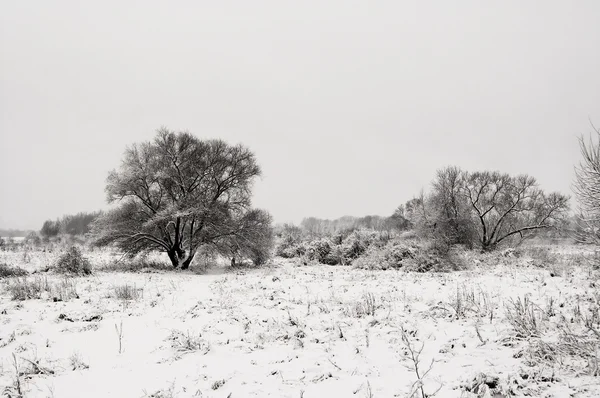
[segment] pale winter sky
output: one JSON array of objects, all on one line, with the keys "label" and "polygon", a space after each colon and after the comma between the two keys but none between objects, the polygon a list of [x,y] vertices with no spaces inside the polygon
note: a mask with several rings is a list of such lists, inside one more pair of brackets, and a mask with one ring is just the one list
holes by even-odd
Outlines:
[{"label": "pale winter sky", "polygon": [[255,186],[255,206],[268,209],[278,222],[299,221],[307,215],[333,219],[344,215],[391,214],[395,208],[428,186],[437,168],[454,164],[471,171],[488,169],[535,175],[543,188],[570,193],[574,164],[579,161],[577,136],[591,133],[589,119],[600,126],[600,1],[387,1],[239,1],[198,1],[1,1],[0,9],[0,228],[40,228],[43,220],[68,214],[105,208],[104,185],[108,171],[118,166],[126,145],[150,139],[159,126],[191,132],[202,138],[222,138],[231,143],[244,143],[256,153],[265,175]]}]

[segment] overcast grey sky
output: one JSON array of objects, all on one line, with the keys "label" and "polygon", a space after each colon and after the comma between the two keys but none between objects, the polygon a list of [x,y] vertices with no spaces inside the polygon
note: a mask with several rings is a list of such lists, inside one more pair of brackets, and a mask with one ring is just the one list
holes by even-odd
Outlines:
[{"label": "overcast grey sky", "polygon": [[232,143],[244,143],[256,153],[264,175],[256,185],[254,205],[268,209],[278,222],[299,221],[305,216],[335,218],[345,215],[387,214],[428,186],[437,168],[452,164],[471,171],[487,169],[535,175],[543,188],[569,193],[574,164],[579,161],[577,135],[591,133],[588,117],[600,126],[600,1],[359,1],[239,1],[96,1],[0,1],[0,228],[40,228],[44,219],[105,208],[104,185],[108,171],[118,166],[126,145],[150,139],[161,125],[191,132],[202,138],[222,138]]}]

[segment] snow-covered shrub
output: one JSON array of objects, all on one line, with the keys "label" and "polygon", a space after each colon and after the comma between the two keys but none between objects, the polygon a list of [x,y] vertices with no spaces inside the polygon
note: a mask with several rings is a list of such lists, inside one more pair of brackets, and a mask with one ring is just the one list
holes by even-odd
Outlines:
[{"label": "snow-covered shrub", "polygon": [[426,272],[430,271],[437,272],[443,272],[460,270],[466,268],[461,251],[460,246],[453,246],[449,247],[436,240],[425,242],[421,244],[416,252],[414,257],[406,262],[406,270],[420,272]]},{"label": "snow-covered shrub", "polygon": [[435,272],[463,269],[464,265],[458,249],[455,248],[451,249],[441,247],[434,242],[422,242],[418,243],[414,241],[409,242],[398,239],[388,242],[383,248],[373,244],[362,256],[355,258],[352,264],[355,267],[363,269],[401,269],[418,272],[437,271]]},{"label": "snow-covered shrub", "polygon": [[314,241],[310,242],[307,248],[306,255],[308,260],[315,261],[322,264],[333,265],[339,264],[339,259],[331,255],[333,246],[332,242],[326,238],[321,238]]},{"label": "snow-covered shrub", "polygon": [[71,246],[65,253],[60,256],[55,265],[55,270],[62,273],[81,274],[88,275],[92,273],[91,263],[87,258],[83,256],[80,250],[77,246]]},{"label": "snow-covered shrub", "polygon": [[353,263],[353,266],[364,269],[396,269],[401,268],[408,264],[408,260],[414,259],[418,250],[418,247],[409,245],[406,243],[399,240],[392,240],[382,247],[373,244],[364,255],[355,259]]}]

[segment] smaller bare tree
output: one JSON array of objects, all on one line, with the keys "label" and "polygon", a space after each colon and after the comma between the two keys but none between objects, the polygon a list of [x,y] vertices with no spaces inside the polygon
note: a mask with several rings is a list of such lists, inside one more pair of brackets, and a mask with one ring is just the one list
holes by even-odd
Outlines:
[{"label": "smaller bare tree", "polygon": [[539,188],[535,179],[527,175],[512,176],[498,172],[487,171],[470,173],[463,171],[456,167],[447,167],[438,171],[432,186],[432,192],[407,202],[405,213],[420,235],[432,238],[448,247],[455,244],[461,244],[469,246],[478,245],[484,250],[493,250],[500,244],[516,238],[523,239],[533,236],[539,231],[561,226],[567,215],[569,198],[559,193],[546,193]]},{"label": "smaller bare tree", "polygon": [[[597,143],[590,134],[589,141],[586,141],[582,135],[579,139],[580,149],[583,158],[579,165],[575,167],[575,180],[573,186],[573,190],[579,202],[579,213],[576,218],[578,226],[577,231],[576,238],[581,241],[586,242],[600,243],[600,139]],[[592,127],[598,138],[600,138],[600,132],[592,123]]]},{"label": "smaller bare tree", "polygon": [[554,226],[565,217],[568,209],[568,197],[557,193],[546,194],[539,188],[535,179],[531,176],[521,175],[514,177],[496,172],[478,172],[474,173],[464,173],[461,191],[472,209],[473,216],[479,226],[478,230],[480,244],[484,250],[493,250],[499,244],[507,239],[517,236],[521,239],[525,239],[537,230],[550,228]]}]

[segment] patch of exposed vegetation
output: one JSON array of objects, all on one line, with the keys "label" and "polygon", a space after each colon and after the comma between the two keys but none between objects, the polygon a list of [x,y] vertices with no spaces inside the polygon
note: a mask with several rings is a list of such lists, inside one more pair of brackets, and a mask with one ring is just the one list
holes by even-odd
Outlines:
[{"label": "patch of exposed vegetation", "polygon": [[92,267],[90,261],[85,257],[77,246],[71,246],[67,251],[58,258],[54,267],[57,272],[62,273],[80,275],[90,275],[92,272]]}]

